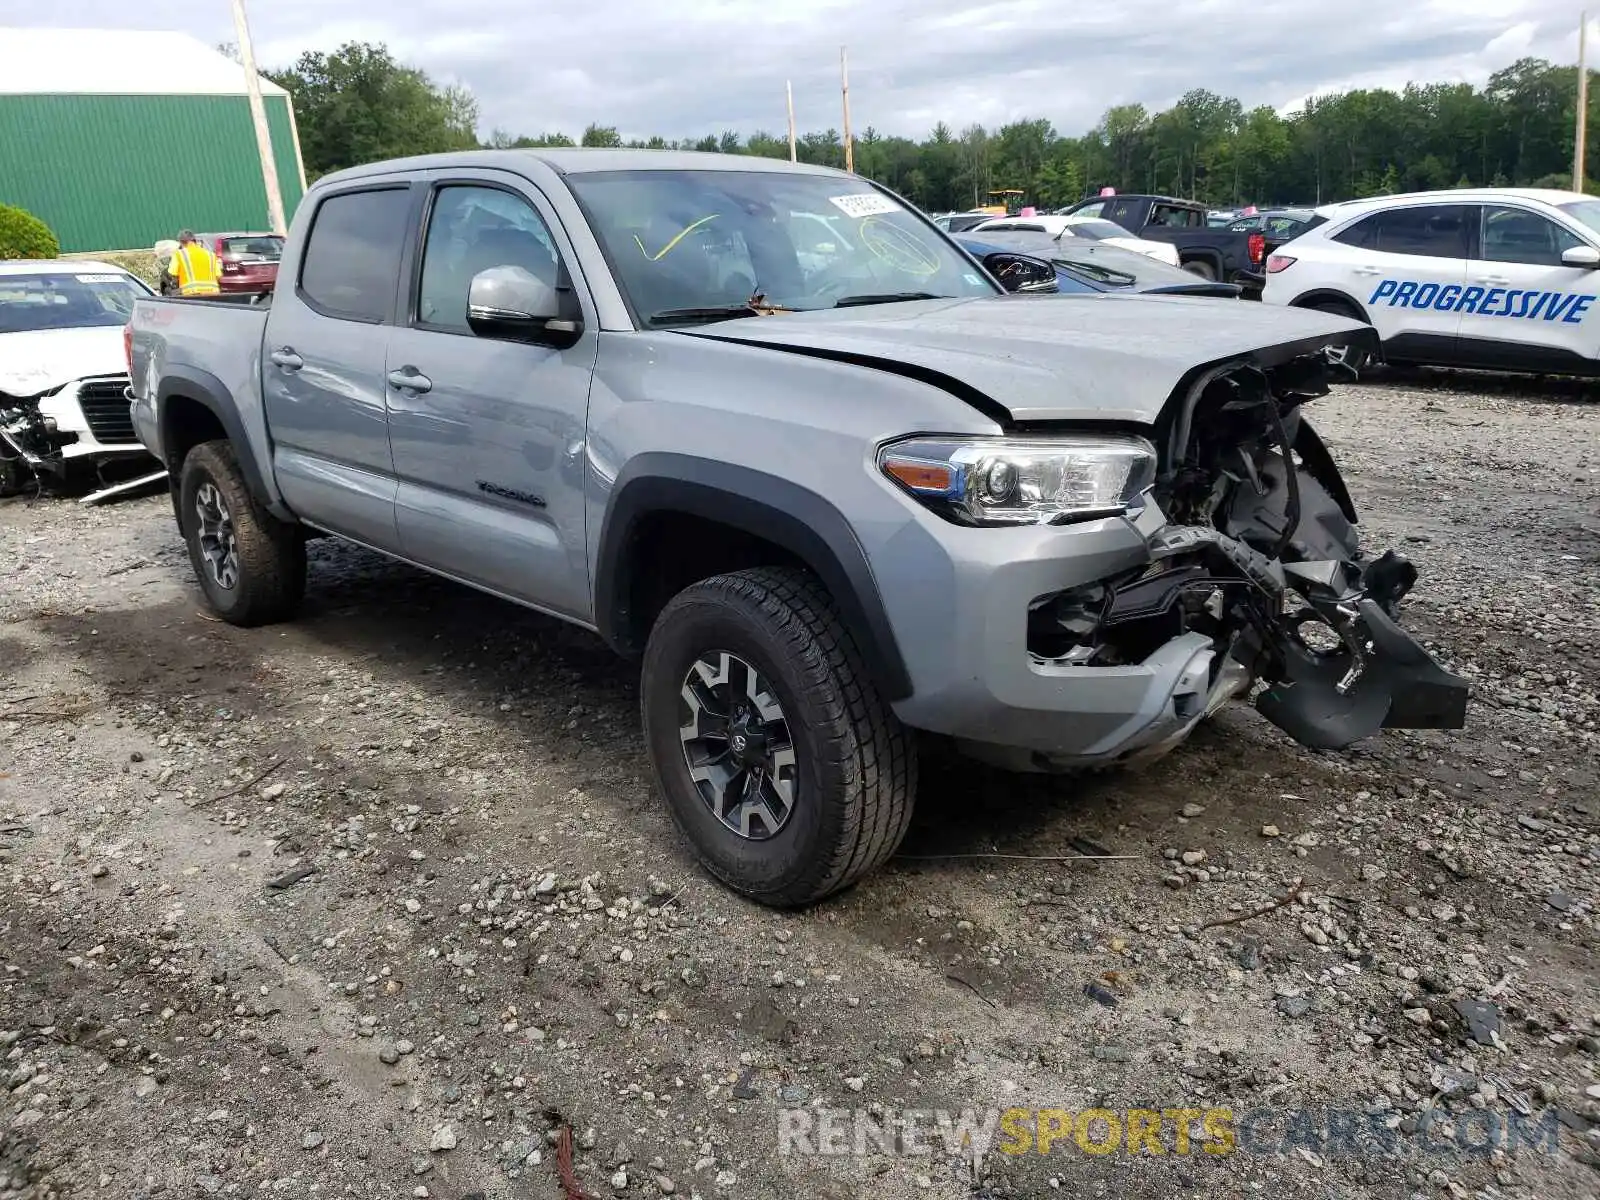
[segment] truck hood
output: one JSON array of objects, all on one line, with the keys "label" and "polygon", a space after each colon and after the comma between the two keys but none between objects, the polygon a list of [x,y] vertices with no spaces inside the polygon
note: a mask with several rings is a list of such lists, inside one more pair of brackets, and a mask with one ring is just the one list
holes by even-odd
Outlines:
[{"label": "truck hood", "polygon": [[22,399],[51,391],[66,383],[87,377],[123,374],[127,368],[120,325],[0,333],[0,392]]},{"label": "truck hood", "polygon": [[1223,362],[1250,361],[1266,368],[1326,346],[1373,338],[1367,325],[1318,312],[1243,301],[1144,295],[1021,295],[896,303],[736,319],[679,331],[687,335],[836,360],[925,380],[1012,422],[1099,420],[1152,425],[1180,382],[1200,369]]}]

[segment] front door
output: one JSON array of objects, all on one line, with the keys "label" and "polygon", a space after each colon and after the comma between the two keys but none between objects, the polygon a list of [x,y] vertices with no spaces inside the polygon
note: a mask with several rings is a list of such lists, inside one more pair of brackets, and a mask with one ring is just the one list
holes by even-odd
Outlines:
[{"label": "front door", "polygon": [[[390,435],[398,484],[396,511],[405,556],[552,612],[586,621],[592,617],[585,532],[584,453],[588,396],[597,350],[596,322],[588,315],[582,338],[567,350],[476,336],[467,325],[468,288],[473,275],[495,266],[519,266],[554,284],[571,251],[547,203],[530,185],[493,172],[459,172],[432,179],[426,230],[409,308],[388,342],[386,367]],[[589,315],[593,311],[578,281],[579,297]]]},{"label": "front door", "polygon": [[272,433],[275,478],[290,509],[307,522],[388,551],[399,548],[394,508],[395,486],[385,403],[384,369],[395,304],[399,262],[409,235],[412,192],[404,183],[333,192],[319,201],[297,262],[288,265],[293,277],[282,280],[268,315],[260,368],[267,424]]},{"label": "front door", "polygon": [[1600,338],[1595,331],[1600,315],[1590,311],[1600,292],[1600,275],[1594,268],[1566,266],[1560,259],[1565,250],[1589,244],[1542,214],[1518,206],[1485,204],[1481,210],[1479,248],[1469,270],[1469,282],[1478,292],[1474,303],[1461,305],[1461,360],[1471,365],[1512,370],[1553,371],[1586,369],[1600,350]]}]

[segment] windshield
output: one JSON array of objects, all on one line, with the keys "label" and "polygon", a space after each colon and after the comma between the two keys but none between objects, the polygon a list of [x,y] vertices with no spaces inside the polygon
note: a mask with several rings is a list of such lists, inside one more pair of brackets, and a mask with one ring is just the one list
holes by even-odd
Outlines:
[{"label": "windshield", "polygon": [[1600,234],[1600,200],[1588,199],[1558,206],[1562,211],[1586,227],[1590,231]]},{"label": "windshield", "polygon": [[101,326],[122,326],[129,320],[136,299],[151,294],[131,276],[120,273],[52,273],[0,275],[0,333]]},{"label": "windshield", "polygon": [[281,260],[284,239],[275,236],[263,235],[261,236],[235,237],[224,238],[222,244],[222,254],[235,260],[248,261],[277,262]]},{"label": "windshield", "polygon": [[999,290],[933,228],[896,201],[862,182],[828,175],[751,171],[624,171],[573,175],[567,180],[584,208],[632,307],[643,324],[663,325],[715,316],[715,310],[741,308],[760,295],[766,306],[806,310],[906,298],[992,296]]},{"label": "windshield", "polygon": [[1065,229],[1069,236],[1078,237],[1090,240],[1103,240],[1113,238],[1131,238],[1135,236],[1127,229],[1109,220],[1103,219],[1091,219],[1087,220],[1072,220]]}]

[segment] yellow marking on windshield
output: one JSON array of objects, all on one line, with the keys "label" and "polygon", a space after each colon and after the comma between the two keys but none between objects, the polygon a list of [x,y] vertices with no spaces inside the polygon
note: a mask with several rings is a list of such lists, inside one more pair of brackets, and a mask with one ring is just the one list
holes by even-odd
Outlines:
[{"label": "yellow marking on windshield", "polygon": [[938,273],[942,265],[936,252],[914,234],[900,226],[875,215],[862,221],[859,230],[863,244],[869,252],[892,268],[913,276],[928,277]]},{"label": "yellow marking on windshield", "polygon": [[633,235],[633,239],[643,255],[650,261],[658,261],[672,250],[689,234],[697,228],[715,219],[718,214],[711,214],[697,220],[686,226],[677,234],[656,254],[650,254],[637,234]]}]

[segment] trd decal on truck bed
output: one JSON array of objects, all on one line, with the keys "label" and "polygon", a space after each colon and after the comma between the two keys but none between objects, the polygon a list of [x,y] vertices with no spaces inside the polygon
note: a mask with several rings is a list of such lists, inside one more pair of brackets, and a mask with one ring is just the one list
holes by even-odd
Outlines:
[{"label": "trd decal on truck bed", "polygon": [[1581,323],[1588,309],[1597,299],[1596,295],[1537,290],[1439,284],[1385,279],[1380,282],[1369,299],[1369,306],[1385,300],[1389,307],[1431,308],[1443,312],[1458,312],[1484,316]]}]

